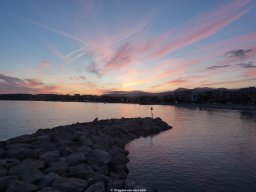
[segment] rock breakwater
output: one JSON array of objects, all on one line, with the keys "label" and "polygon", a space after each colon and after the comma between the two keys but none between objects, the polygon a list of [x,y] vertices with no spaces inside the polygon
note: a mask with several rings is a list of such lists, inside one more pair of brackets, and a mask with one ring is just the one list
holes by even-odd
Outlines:
[{"label": "rock breakwater", "polygon": [[30,135],[24,135],[5,141],[0,141],[0,191],[13,192],[32,192],[36,191],[45,192],[95,192],[118,191],[118,189],[129,190],[138,189],[144,191],[150,191],[150,189],[140,186],[134,182],[126,180],[129,171],[126,167],[128,151],[124,149],[125,145],[132,140],[139,137],[152,135],[171,128],[168,124],[164,122],[159,118],[154,119],[150,118],[121,118],[123,119],[98,120],[96,119],[92,122],[84,123],[80,123],[48,129],[41,129]]}]

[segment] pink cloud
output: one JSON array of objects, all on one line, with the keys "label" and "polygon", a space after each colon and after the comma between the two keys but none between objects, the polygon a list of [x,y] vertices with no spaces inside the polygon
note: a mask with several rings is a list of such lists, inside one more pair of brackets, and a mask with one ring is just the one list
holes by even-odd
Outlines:
[{"label": "pink cloud", "polygon": [[[157,75],[156,76],[157,79],[160,79],[173,76],[176,75],[181,74],[188,70],[189,68],[194,66],[195,65],[200,63],[200,61],[196,59],[191,60],[187,60],[183,59],[185,60],[168,60],[157,66],[156,69],[160,70],[159,69],[162,67],[167,67],[172,69],[165,70]],[[169,63],[169,67],[168,65]]]},{"label": "pink cloud", "polygon": [[46,60],[44,60],[39,64],[39,68],[46,68],[50,67],[50,62]]},{"label": "pink cloud", "polygon": [[143,44],[142,42],[142,46],[138,48],[138,51],[142,54],[146,54],[146,52],[148,52],[152,51],[162,44],[164,44],[168,38],[169,39],[172,36],[173,32],[173,30],[169,30],[171,31],[168,31],[156,37],[153,37],[155,38],[149,40]]},{"label": "pink cloud", "polygon": [[244,49],[250,47],[255,46],[256,42],[256,32],[254,32],[252,33],[246,34],[229,38],[229,39],[222,40],[218,42],[204,47],[200,49],[196,50],[196,52],[200,53],[208,51],[209,52],[211,52],[215,50],[216,52],[221,53],[226,52],[235,47],[239,46],[239,48],[243,48]]},{"label": "pink cloud", "polygon": [[249,70],[244,73],[244,76],[254,78],[256,77],[256,69],[252,69],[254,70]]},{"label": "pink cloud", "polygon": [[241,10],[245,6],[251,1],[247,0],[245,1],[234,1],[219,8],[203,14],[191,20],[188,25],[184,26],[180,31],[178,37],[164,46],[161,47],[157,50],[153,52],[150,56],[153,59],[157,59],[169,54],[174,51],[204,39],[213,35],[229,24],[241,17],[249,11],[249,9]]},{"label": "pink cloud", "polygon": [[254,78],[251,78],[236,80],[220,81],[217,82],[207,81],[206,82],[201,84],[201,86],[218,86],[225,85],[240,84],[246,82],[254,82],[256,80],[255,76]]},{"label": "pink cloud", "polygon": [[61,86],[55,85],[48,85],[37,79],[22,79],[15,77],[8,76],[3,74],[0,74],[0,94],[13,93],[29,93],[33,94],[44,93],[57,93],[60,87]]},{"label": "pink cloud", "polygon": [[118,69],[123,67],[127,65],[132,61],[134,60],[133,57],[133,52],[131,47],[128,42],[118,49],[109,61],[107,62],[105,70],[108,71],[114,69],[112,68]]}]

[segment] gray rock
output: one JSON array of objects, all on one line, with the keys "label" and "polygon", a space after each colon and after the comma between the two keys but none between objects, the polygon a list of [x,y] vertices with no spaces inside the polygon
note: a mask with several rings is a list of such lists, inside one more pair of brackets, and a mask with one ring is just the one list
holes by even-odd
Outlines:
[{"label": "gray rock", "polygon": [[34,184],[38,184],[40,180],[44,177],[44,175],[41,171],[37,170],[28,170],[28,171],[24,173],[21,177],[24,182]]},{"label": "gray rock", "polygon": [[45,162],[49,164],[49,163],[54,161],[54,160],[60,156],[60,152],[56,150],[52,151],[50,151],[45,153],[40,156],[40,159],[44,160]]},{"label": "gray rock", "polygon": [[95,164],[104,165],[110,162],[111,160],[111,155],[106,151],[98,149],[97,149],[93,151],[88,155],[87,160],[87,162],[91,165]]},{"label": "gray rock", "polygon": [[28,158],[33,158],[37,155],[36,154],[32,149],[28,148],[18,147],[13,147],[15,148],[11,148],[7,150],[7,156],[13,158],[18,158],[16,159],[22,160]]},{"label": "gray rock", "polygon": [[124,153],[124,149],[121,148],[121,147],[113,145],[110,149],[109,152],[112,154],[120,153]]},{"label": "gray rock", "polygon": [[115,164],[122,164],[120,165],[125,164],[129,161],[129,160],[125,154],[123,153],[116,153],[112,155],[112,162]]},{"label": "gray rock", "polygon": [[56,182],[54,181],[58,179],[61,177],[57,174],[52,172],[53,173],[50,173],[44,176],[39,183],[39,187],[41,188],[50,187],[53,182]]},{"label": "gray rock", "polygon": [[11,168],[10,167],[9,174],[10,175],[17,175],[22,176],[22,174],[23,174],[29,170],[33,170],[40,169],[44,168],[44,161],[40,160],[26,159],[27,160],[23,160],[22,162],[15,166]]},{"label": "gray rock", "polygon": [[59,190],[49,187],[47,187],[43,189],[37,192],[61,192]]},{"label": "gray rock", "polygon": [[109,167],[106,165],[101,166],[97,165],[92,165],[92,168],[94,171],[104,175],[108,175],[109,171]]},{"label": "gray rock", "polygon": [[0,167],[0,177],[6,176],[7,172],[7,169],[1,166]]},{"label": "gray rock", "polygon": [[48,142],[49,143],[34,143],[34,150],[37,154],[41,155],[47,152],[57,150],[56,145],[56,144]]},{"label": "gray rock", "polygon": [[8,150],[12,148],[30,148],[33,146],[31,144],[25,143],[11,143],[7,145],[6,148]]},{"label": "gray rock", "polygon": [[77,164],[81,162],[84,162],[85,160],[85,155],[81,152],[75,152],[71,154],[67,156],[66,155],[66,160],[69,165],[73,165]]},{"label": "gray rock", "polygon": [[1,160],[0,161],[0,166],[5,167],[3,168],[8,168],[8,169],[20,163],[20,160],[13,158],[9,158]]},{"label": "gray rock", "polygon": [[0,157],[2,157],[5,153],[4,149],[0,148]]},{"label": "gray rock", "polygon": [[53,187],[63,192],[83,192],[86,188],[88,185],[87,181],[77,178],[61,178],[53,182],[52,187]]},{"label": "gray rock", "polygon": [[73,137],[74,136],[70,133],[66,132],[63,130],[59,131],[58,130],[56,137],[55,135],[55,140],[57,143],[61,143],[65,141],[72,141]]},{"label": "gray rock", "polygon": [[93,143],[91,139],[87,136],[83,136],[85,135],[81,136],[80,135],[79,140],[82,145],[91,146],[92,146]]},{"label": "gray rock", "polygon": [[100,150],[108,151],[108,148],[107,147],[103,145],[93,144],[92,146],[93,150],[99,149]]},{"label": "gray rock", "polygon": [[77,153],[78,152],[82,152],[85,156],[90,153],[92,149],[88,146],[84,145],[83,146],[76,148]]},{"label": "gray rock", "polygon": [[0,141],[0,148],[4,148],[6,142],[4,141]]},{"label": "gray rock", "polygon": [[96,144],[101,146],[107,149],[109,149],[112,143],[112,140],[106,135],[102,133],[99,135],[93,136],[92,139],[93,137],[93,142]]},{"label": "gray rock", "polygon": [[49,143],[50,141],[50,137],[47,135],[40,135],[36,137],[36,142],[41,143]]},{"label": "gray rock", "polygon": [[67,173],[69,166],[65,161],[61,161],[57,162],[51,163],[49,167],[45,170],[44,169],[44,173],[46,173],[46,174],[51,172],[55,172],[59,174],[60,175],[65,176]]},{"label": "gray rock", "polygon": [[8,187],[6,191],[7,192],[33,192],[38,190],[38,187],[34,185],[26,183],[19,181],[15,181],[11,183]]},{"label": "gray rock", "polygon": [[0,191],[5,191],[7,188],[13,181],[18,180],[18,177],[16,176],[2,176],[4,177],[0,177]]},{"label": "gray rock", "polygon": [[59,147],[59,148],[61,155],[62,156],[66,156],[72,154],[74,152],[74,148],[67,146],[61,146],[63,147]]},{"label": "gray rock", "polygon": [[105,182],[103,183],[107,186],[112,180],[111,178],[101,174],[97,173],[94,173],[96,174],[90,175],[87,179],[87,180],[89,184],[90,185],[94,184],[98,182],[102,182],[100,181]]},{"label": "gray rock", "polygon": [[72,166],[69,168],[69,174],[67,174],[71,177],[75,177],[78,178],[85,179],[90,175],[92,175],[94,173],[92,169],[86,164],[78,164],[80,165]]},{"label": "gray rock", "polygon": [[94,184],[89,186],[88,189],[84,192],[105,192],[105,190],[106,192],[105,187],[103,182],[98,182]]}]

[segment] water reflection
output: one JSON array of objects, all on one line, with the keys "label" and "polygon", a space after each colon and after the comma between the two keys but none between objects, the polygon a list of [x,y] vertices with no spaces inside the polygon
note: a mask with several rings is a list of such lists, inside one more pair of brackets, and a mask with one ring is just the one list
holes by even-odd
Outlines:
[{"label": "water reflection", "polygon": [[245,117],[241,115],[242,112],[236,111],[209,109],[206,110],[181,108],[168,108],[169,117],[165,112],[161,114],[163,118],[174,125],[174,129],[158,135],[154,137],[154,143],[153,147],[148,139],[139,139],[130,143],[127,147],[130,152],[129,156],[131,160],[128,165],[130,169],[129,177],[142,182],[150,183],[163,191],[255,191],[256,187],[256,148],[255,150],[256,143],[255,116],[251,114]]}]

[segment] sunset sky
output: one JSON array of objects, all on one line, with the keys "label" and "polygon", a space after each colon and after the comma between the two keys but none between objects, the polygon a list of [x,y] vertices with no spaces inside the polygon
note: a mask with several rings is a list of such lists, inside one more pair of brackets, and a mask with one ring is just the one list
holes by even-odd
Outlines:
[{"label": "sunset sky", "polygon": [[256,86],[256,1],[248,0],[129,0],[0,0],[0,93],[48,93],[71,94],[77,93],[84,94],[100,94],[113,91],[128,91],[137,90],[153,92],[167,91],[182,87],[186,88],[205,87],[219,87],[234,88]]}]

